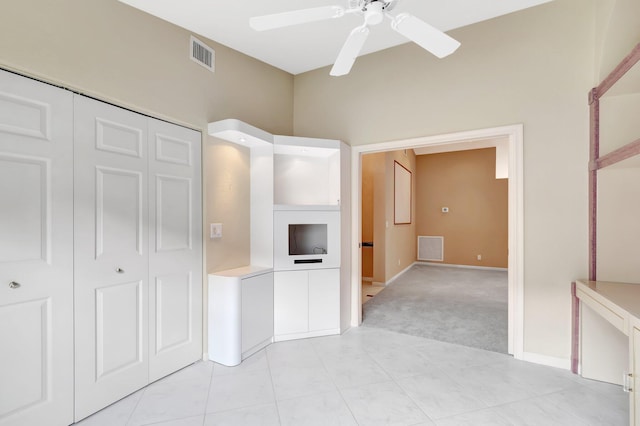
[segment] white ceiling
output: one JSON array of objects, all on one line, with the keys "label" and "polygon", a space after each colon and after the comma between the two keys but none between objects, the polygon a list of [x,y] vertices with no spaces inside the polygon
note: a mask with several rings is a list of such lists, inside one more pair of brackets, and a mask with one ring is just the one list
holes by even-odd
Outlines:
[{"label": "white ceiling", "polygon": [[[250,17],[314,7],[332,5],[347,6],[347,0],[269,0],[119,0],[137,8],[288,72],[296,74],[333,64],[341,47],[351,30],[362,23],[362,16],[358,14],[348,14],[341,18],[256,33],[248,26]],[[544,3],[552,0],[400,0],[391,13],[408,12],[443,31],[447,31]],[[408,41],[390,28],[388,20],[372,29],[361,54],[367,54],[405,43]]]}]

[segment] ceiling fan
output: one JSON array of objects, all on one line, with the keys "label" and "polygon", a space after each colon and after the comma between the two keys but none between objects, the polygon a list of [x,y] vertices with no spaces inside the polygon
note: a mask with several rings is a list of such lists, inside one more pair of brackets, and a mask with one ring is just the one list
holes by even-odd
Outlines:
[{"label": "ceiling fan", "polygon": [[348,74],[361,50],[370,32],[369,27],[380,24],[385,17],[391,20],[392,29],[436,56],[442,58],[452,53],[460,46],[459,42],[413,15],[406,13],[401,13],[395,16],[388,13],[394,8],[398,0],[347,0],[348,4],[346,9],[338,5],[317,7],[255,17],[250,19],[250,25],[256,32],[341,17],[347,14],[356,13],[364,16],[364,23],[352,30],[342,48],[330,72],[333,77]]}]

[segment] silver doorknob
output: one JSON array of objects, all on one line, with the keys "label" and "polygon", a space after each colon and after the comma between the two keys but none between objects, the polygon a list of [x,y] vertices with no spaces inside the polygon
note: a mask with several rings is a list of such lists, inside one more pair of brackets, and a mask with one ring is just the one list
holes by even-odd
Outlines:
[{"label": "silver doorknob", "polygon": [[118,273],[122,273],[126,272],[124,270],[120,268],[116,268],[115,271]]},{"label": "silver doorknob", "polygon": [[9,283],[9,287],[12,289],[16,289],[21,287],[21,284],[17,282],[13,281]]}]

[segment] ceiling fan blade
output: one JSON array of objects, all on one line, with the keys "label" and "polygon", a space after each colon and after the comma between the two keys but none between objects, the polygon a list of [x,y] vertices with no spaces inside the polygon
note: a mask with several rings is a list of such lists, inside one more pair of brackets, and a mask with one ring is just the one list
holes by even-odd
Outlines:
[{"label": "ceiling fan blade", "polygon": [[290,26],[311,22],[341,17],[345,14],[345,9],[339,6],[324,6],[319,7],[286,12],[255,17],[250,18],[250,27],[257,31],[261,31]]},{"label": "ceiling fan blade", "polygon": [[402,13],[393,18],[391,25],[394,30],[433,54],[439,58],[442,58],[452,53],[460,46],[460,42],[452,38],[446,34],[416,17],[407,13]]},{"label": "ceiling fan blade", "polygon": [[356,28],[351,32],[341,50],[330,72],[330,76],[341,76],[349,73],[369,34],[369,28],[365,26],[361,26]]}]

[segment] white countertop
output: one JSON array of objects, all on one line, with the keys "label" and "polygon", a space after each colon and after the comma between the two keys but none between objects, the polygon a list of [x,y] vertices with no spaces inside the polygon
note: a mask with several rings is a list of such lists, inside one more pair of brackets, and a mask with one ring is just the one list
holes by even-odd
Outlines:
[{"label": "white countertop", "polygon": [[225,277],[238,278],[242,279],[264,274],[274,271],[272,267],[267,267],[255,265],[242,266],[242,267],[209,273],[208,275],[213,276],[220,276]]}]

